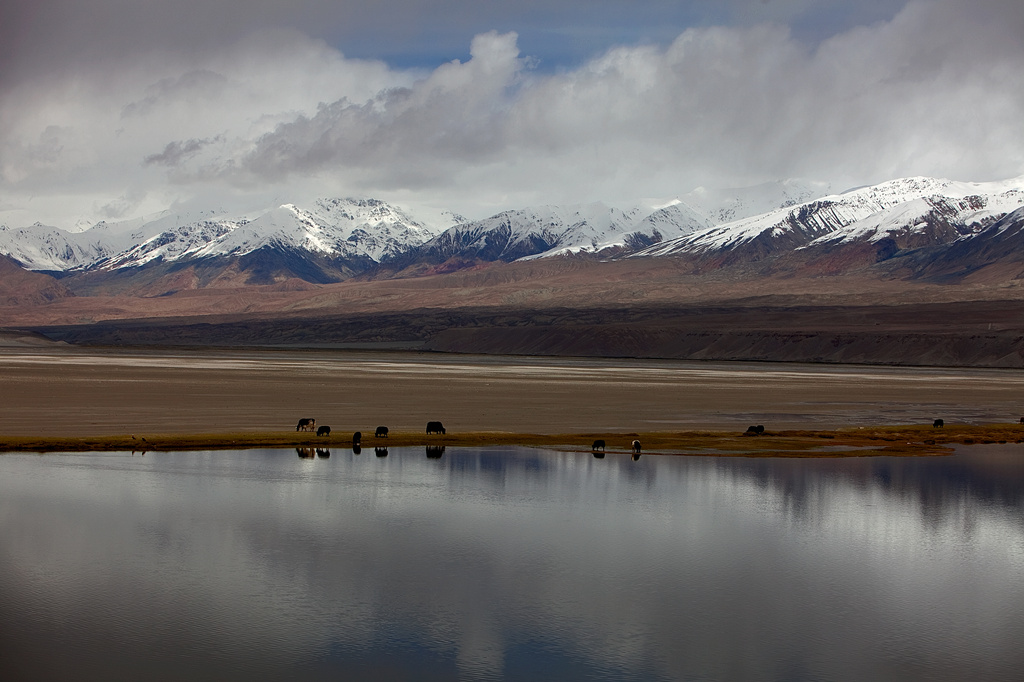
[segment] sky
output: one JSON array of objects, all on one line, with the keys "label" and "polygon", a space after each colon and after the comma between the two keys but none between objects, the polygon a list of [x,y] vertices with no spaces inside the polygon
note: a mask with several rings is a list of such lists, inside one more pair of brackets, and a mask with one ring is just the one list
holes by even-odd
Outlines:
[{"label": "sky", "polygon": [[39,222],[69,229],[187,206],[249,210],[324,196],[380,198],[426,216],[445,209],[476,219],[507,209],[544,204],[666,202],[700,187],[723,189],[793,178],[826,183],[836,190],[921,174],[967,181],[1003,180],[1024,174],[1024,7],[1019,0],[564,0],[438,0],[289,0],[0,0],[0,224],[16,227]]}]

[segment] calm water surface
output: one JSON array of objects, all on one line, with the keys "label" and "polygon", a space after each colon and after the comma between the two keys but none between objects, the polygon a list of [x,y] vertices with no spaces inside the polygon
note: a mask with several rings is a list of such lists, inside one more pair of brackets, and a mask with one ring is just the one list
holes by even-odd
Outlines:
[{"label": "calm water surface", "polygon": [[287,450],[134,454],[1,455],[0,467],[0,679],[276,679],[299,674],[303,679],[724,680],[1020,680],[1024,657],[1024,446],[965,447],[957,456],[941,458],[771,459],[609,455],[605,458],[529,449],[450,449],[429,459],[423,449],[392,448],[387,457],[336,449],[327,457]]}]

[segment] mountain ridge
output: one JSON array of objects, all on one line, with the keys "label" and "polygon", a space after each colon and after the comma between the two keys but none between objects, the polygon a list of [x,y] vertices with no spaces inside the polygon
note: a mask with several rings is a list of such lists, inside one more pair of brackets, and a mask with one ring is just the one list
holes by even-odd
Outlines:
[{"label": "mountain ridge", "polygon": [[[0,252],[27,269],[53,273],[79,294],[134,293],[141,295],[171,295],[180,289],[269,285],[288,288],[322,285],[354,278],[416,277],[510,262],[572,257],[606,259],[670,257],[694,264],[695,271],[707,273],[725,267],[813,276],[870,268],[887,277],[939,276],[939,269],[928,265],[929,258],[947,261],[959,252],[961,259],[979,258],[992,250],[951,246],[963,240],[996,240],[988,228],[1024,205],[1024,177],[990,183],[969,183],[913,176],[823,196],[813,196],[825,186],[786,182],[756,187],[733,198],[695,191],[689,196],[705,210],[701,212],[679,199],[656,206],[641,204],[617,208],[599,202],[566,206],[552,205],[504,211],[487,218],[448,225],[429,224],[377,199],[322,198],[304,206],[287,203],[244,214],[228,214],[221,210],[173,211],[117,223],[100,223],[78,234],[43,225],[0,229]],[[709,215],[735,216],[774,204],[783,204],[766,212],[716,224]],[[961,263],[968,270],[992,265]],[[1009,261],[1013,252],[1003,249],[1002,258]],[[892,259],[901,266],[877,266]]]}]

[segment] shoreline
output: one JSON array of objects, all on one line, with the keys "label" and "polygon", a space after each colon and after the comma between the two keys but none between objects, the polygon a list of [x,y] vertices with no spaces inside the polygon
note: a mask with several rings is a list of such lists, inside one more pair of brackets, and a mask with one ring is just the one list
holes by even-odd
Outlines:
[{"label": "shoreline", "polygon": [[[387,438],[365,437],[360,444],[364,450],[380,447],[481,447],[503,445],[547,448],[572,452],[590,452],[594,440],[605,440],[607,454],[629,454],[633,439],[640,440],[645,455],[777,457],[923,456],[952,454],[952,445],[1024,443],[1024,424],[991,424],[981,426],[951,425],[940,428],[920,425],[882,426],[832,430],[790,430],[768,431],[756,436],[724,431],[684,431],[670,432],[542,434],[482,431],[435,435],[407,432],[391,432]],[[352,431],[339,431],[329,436],[291,432],[247,432],[192,434],[127,434],[80,437],[24,436],[0,436],[0,453],[110,452],[115,451],[152,452],[277,448],[352,449]]]}]

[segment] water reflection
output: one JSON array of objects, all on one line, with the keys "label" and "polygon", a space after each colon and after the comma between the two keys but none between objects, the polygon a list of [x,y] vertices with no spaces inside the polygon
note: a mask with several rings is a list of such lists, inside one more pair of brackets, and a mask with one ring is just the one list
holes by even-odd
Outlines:
[{"label": "water reflection", "polygon": [[594,456],[520,449],[452,450],[428,460],[419,448],[391,448],[391,457],[365,459],[341,449],[328,459],[280,451],[173,453],[0,457],[0,663],[7,679],[164,677],[274,679],[297,674],[305,678],[464,679],[1017,679],[1024,657],[1018,642],[1024,627],[1024,466],[1024,449],[1008,446],[980,448],[952,458],[774,459]]}]

